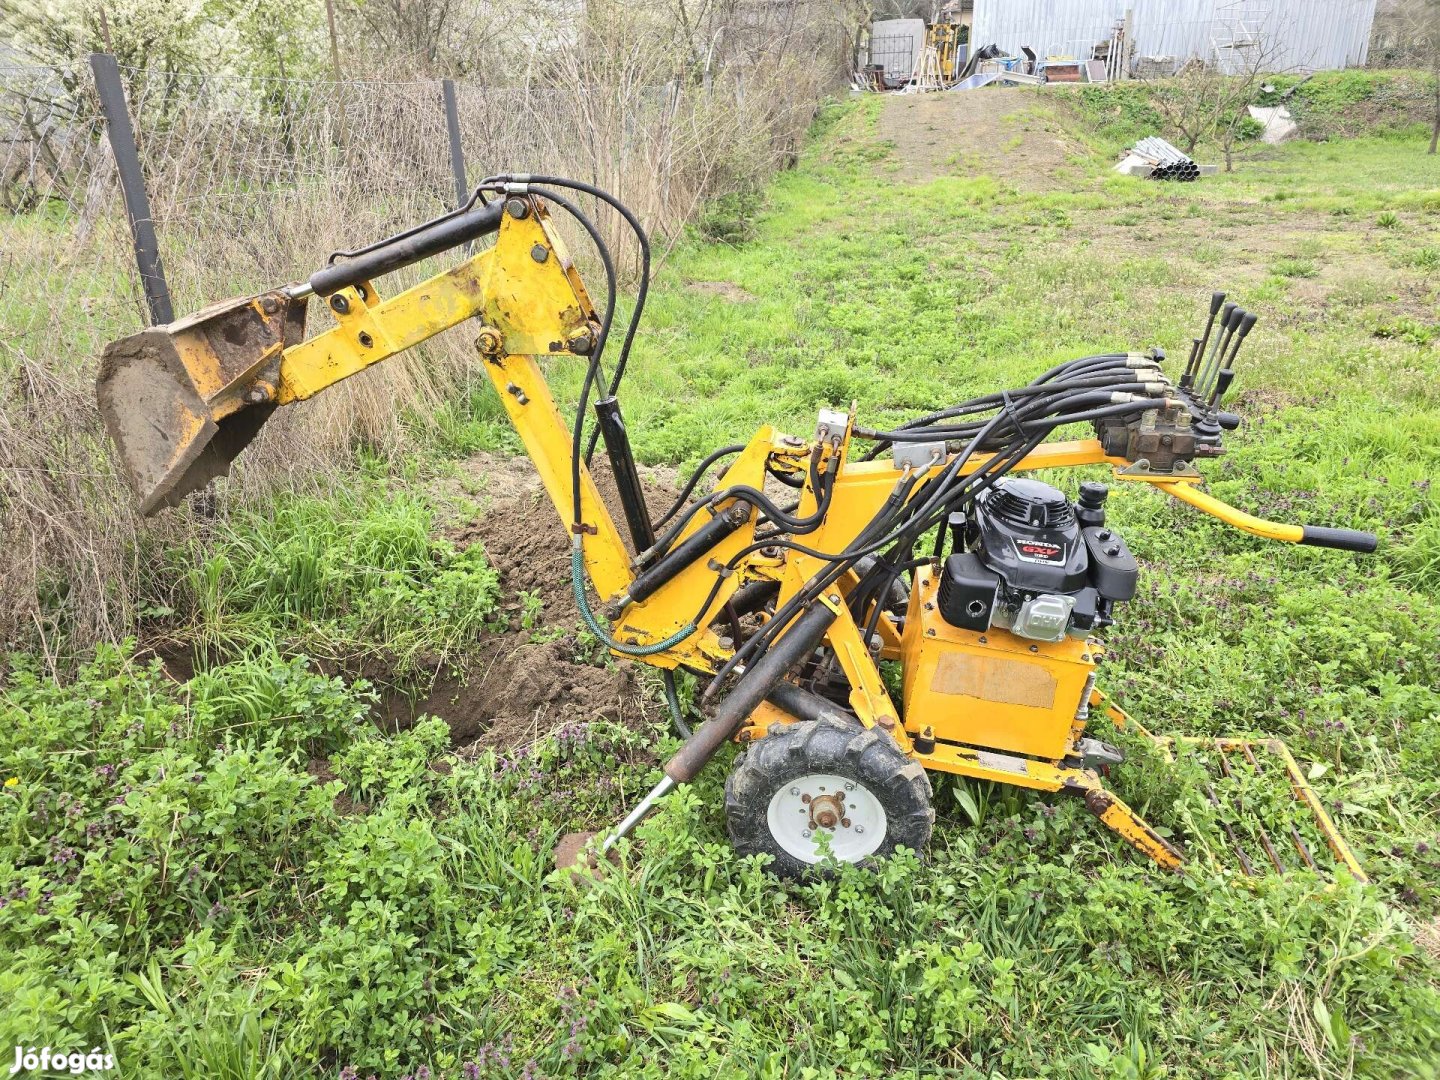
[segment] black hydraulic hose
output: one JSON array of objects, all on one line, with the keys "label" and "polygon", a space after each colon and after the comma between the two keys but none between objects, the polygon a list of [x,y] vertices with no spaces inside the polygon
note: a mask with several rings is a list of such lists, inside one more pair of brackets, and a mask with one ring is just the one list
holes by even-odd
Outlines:
[{"label": "black hydraulic hose", "polygon": [[[907,511],[906,501],[917,480],[914,476],[902,478],[883,507],[850,548],[839,554],[819,552],[792,541],[778,540],[771,544],[757,543],[737,553],[726,567],[731,570],[749,552],[765,546],[785,547],[826,561],[831,565],[829,570],[818,574],[780,610],[776,612],[771,621],[734,653],[716,673],[704,695],[707,699],[715,693],[728,675],[748,656],[762,649],[778,627],[784,625],[801,606],[812,601],[861,557],[887,547],[908,528],[916,537],[930,526],[924,517],[944,495],[947,502],[952,496],[945,491],[944,475],[953,479],[976,449],[974,443],[947,465],[946,473],[930,482],[937,489],[918,514],[912,514],[910,518],[921,517],[919,525],[904,525],[872,544],[869,539],[879,528],[888,527],[892,504]],[[987,471],[1006,466],[993,479],[997,479],[1043,439],[1042,435],[1017,447],[1003,464],[998,456],[961,481],[967,483],[982,478]],[[719,578],[703,610],[707,610],[724,576]],[[942,514],[949,512],[942,503]]]},{"label": "black hydraulic hose", "polygon": [[862,638],[867,647],[878,627],[879,619],[885,608],[883,598],[891,583],[898,580],[904,572],[932,562],[930,558],[910,559],[893,566],[887,562],[877,559],[877,569],[880,575],[880,581],[869,618],[865,622]]},{"label": "black hydraulic hose", "polygon": [[1129,353],[1110,353],[1108,354],[1096,354],[1067,361],[1053,367],[1033,380],[1032,385],[1047,382],[1059,374],[1079,364],[1094,360],[1124,360],[1128,358]]},{"label": "black hydraulic hose", "polygon": [[1062,392],[1088,389],[1121,392],[1148,393],[1152,391],[1153,381],[1137,381],[1138,370],[1123,365],[1110,369],[1099,369],[1068,378],[1063,383],[1033,384],[1000,394],[991,394],[903,423],[892,431],[883,432],[868,428],[855,428],[856,437],[877,441],[863,456],[862,460],[872,460],[895,442],[923,442],[939,437],[958,437],[978,428],[982,420],[943,429],[934,426],[937,421],[968,415],[987,413],[1008,401],[1019,401],[1018,414],[1030,415],[1045,411],[1041,407],[1062,398]]},{"label": "black hydraulic hose", "polygon": [[1085,375],[1095,371],[1110,369],[1118,369],[1139,370],[1132,367],[1129,355],[1117,357],[1089,357],[1072,362],[1058,375],[1043,381],[1035,380],[1029,385],[1036,386],[1051,385]]},{"label": "black hydraulic hose", "polygon": [[939,420],[999,406],[1008,398],[1036,396],[1072,389],[1104,385],[1113,379],[1102,374],[1107,370],[1113,370],[1117,376],[1123,373],[1127,379],[1133,379],[1136,369],[1108,361],[1092,370],[1067,374],[1065,381],[1048,383],[1035,382],[1009,391],[990,393],[900,424],[898,430],[908,430],[928,426]]},{"label": "black hydraulic hose", "polygon": [[571,476],[573,525],[579,528],[583,523],[581,488],[581,461],[579,448],[584,432],[588,401],[595,380],[604,346],[608,337],[616,299],[616,278],[613,260],[602,236],[586,215],[567,199],[545,189],[531,189],[543,197],[550,199],[570,213],[582,226],[590,236],[599,254],[606,273],[608,292],[605,314],[587,365],[578,402],[572,435]]},{"label": "black hydraulic hose", "polygon": [[[608,388],[608,396],[616,396],[625,373],[634,339],[648,296],[651,272],[651,245],[647,232],[634,213],[616,197],[593,185],[567,178],[547,175],[531,174],[523,178],[526,183],[559,186],[591,195],[615,209],[631,228],[640,246],[642,260],[641,275],[634,309],[631,314],[625,337]],[[497,184],[502,184],[517,179],[509,174],[486,178],[481,184],[481,189]],[[589,461],[593,453],[598,432],[594,431],[584,454],[585,460]]]},{"label": "black hydraulic hose", "polygon": [[[1141,410],[1158,408],[1164,397],[1144,395],[1141,384],[1130,384],[1108,392],[1083,395],[1051,404],[1051,408],[1028,410],[1016,419],[1021,432],[1029,432],[1035,424],[1054,420],[1058,423],[1075,423],[1081,419],[1088,419],[1093,410],[1101,406],[1120,405]],[[953,428],[934,428],[930,434],[933,438],[950,440],[967,438],[976,432],[976,425],[960,425]],[[925,442],[912,432],[886,432],[896,436],[895,442]],[[1127,393],[1136,398],[1131,402],[1115,402],[1114,393]],[[981,449],[992,449],[992,442],[987,442]]]},{"label": "black hydraulic hose", "polygon": [[803,488],[805,482],[803,478],[798,479],[791,475],[779,472],[775,469],[767,462],[766,467],[767,474],[783,485],[797,489]]},{"label": "black hydraulic hose", "polygon": [[[1083,403],[1086,408],[1096,404],[1112,403],[1111,394],[1128,393],[1140,396],[1145,394],[1151,384],[1131,382],[1113,384],[1102,389],[1077,394],[1061,395],[1034,403],[1028,403],[1019,410],[1024,420],[1054,413],[1052,406],[1063,405],[1071,409]],[[891,431],[877,431],[866,428],[854,429],[857,437],[890,443],[899,442],[921,442],[962,437],[975,431],[981,426],[979,422],[943,427],[939,426],[918,430],[898,429]]]},{"label": "black hydraulic hose", "polygon": [[668,511],[653,523],[656,528],[662,527],[679,511],[710,467],[723,458],[743,451],[746,444],[733,444],[714,451],[701,461]]},{"label": "black hydraulic hose", "polygon": [[690,507],[644,555],[644,561],[650,561],[669,549],[696,513],[703,507],[732,499],[748,502],[762,512],[771,520],[785,526],[787,532],[802,534],[814,531],[822,523],[834,489],[834,478],[839,462],[838,455],[832,455],[825,474],[829,483],[822,484],[816,468],[816,461],[812,456],[811,467],[812,483],[818,494],[817,510],[806,518],[793,518],[780,509],[762,492],[747,485],[736,485],[713,493]]},{"label": "black hydraulic hose", "polygon": [[[827,560],[828,568],[815,575],[774,617],[771,621],[734,653],[718,671],[704,694],[707,698],[715,693],[726,677],[750,655],[762,650],[776,627],[786,625],[804,604],[810,603],[861,557],[888,546],[904,530],[904,526],[872,544],[870,539],[878,530],[890,527],[886,512],[883,508],[861,533],[852,546],[838,556],[810,551],[818,557]],[[915,514],[927,514],[944,492],[944,484],[954,477],[976,449],[973,444],[947,464],[945,471],[931,483],[937,483],[936,492]],[[897,485],[890,498],[894,500],[906,483],[913,487],[914,477],[904,477]],[[792,541],[777,541],[777,546],[801,549]],[[992,426],[1003,417],[1003,412],[989,422]],[[903,511],[907,509],[902,498],[898,510]]]},{"label": "black hydraulic hose", "polygon": [[[739,647],[717,671],[703,696],[707,700],[715,694],[728,676],[751,655],[763,652],[771,639],[807,604],[812,602],[844,570],[843,566],[833,574],[823,572],[815,576],[755,634]],[[736,554],[725,569],[730,570],[747,554],[764,547],[777,546],[810,553],[833,562],[840,557],[832,554],[815,552],[793,541],[775,541],[752,544]],[[861,539],[867,536],[876,523],[872,522],[862,534]],[[715,590],[724,576],[718,576]]]},{"label": "black hydraulic hose", "polygon": [[581,181],[545,175],[533,175],[528,178],[531,183],[547,184],[565,187],[588,194],[608,204],[624,218],[634,233],[641,248],[642,263],[641,276],[636,302],[611,380],[609,393],[615,395],[624,374],[633,342],[648,295],[651,270],[651,244],[646,230],[631,210],[613,195],[597,187]]}]

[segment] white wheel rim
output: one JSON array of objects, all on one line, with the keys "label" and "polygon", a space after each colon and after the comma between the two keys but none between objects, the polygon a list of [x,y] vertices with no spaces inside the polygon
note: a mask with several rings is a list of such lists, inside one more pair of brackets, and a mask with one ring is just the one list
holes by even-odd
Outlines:
[{"label": "white wheel rim", "polygon": [[886,835],[887,819],[884,808],[874,794],[863,784],[850,778],[827,773],[812,773],[795,778],[782,784],[771,798],[767,813],[769,830],[781,849],[794,858],[808,864],[820,863],[819,837],[823,834],[829,837],[831,855],[840,862],[859,862],[879,849]]}]

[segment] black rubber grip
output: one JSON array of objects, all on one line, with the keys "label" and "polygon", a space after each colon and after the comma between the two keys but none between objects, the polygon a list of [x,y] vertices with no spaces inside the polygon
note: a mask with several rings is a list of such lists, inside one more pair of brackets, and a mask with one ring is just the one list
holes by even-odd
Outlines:
[{"label": "black rubber grip", "polygon": [[498,230],[503,212],[503,202],[498,200],[458,216],[441,220],[429,227],[346,261],[325,267],[310,276],[309,284],[317,296],[326,297],[339,290],[395,271]]},{"label": "black rubber grip", "polygon": [[1378,547],[1378,540],[1375,534],[1356,530],[1304,525],[1301,544],[1365,553],[1374,553]]}]

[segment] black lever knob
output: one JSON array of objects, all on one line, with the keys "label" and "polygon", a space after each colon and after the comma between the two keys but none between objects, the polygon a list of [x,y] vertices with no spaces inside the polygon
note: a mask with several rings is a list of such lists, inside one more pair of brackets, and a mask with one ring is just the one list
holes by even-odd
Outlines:
[{"label": "black lever knob", "polygon": [[1234,380],[1235,372],[1229,368],[1224,368],[1218,372],[1214,389],[1209,404],[1213,408],[1222,400]]}]

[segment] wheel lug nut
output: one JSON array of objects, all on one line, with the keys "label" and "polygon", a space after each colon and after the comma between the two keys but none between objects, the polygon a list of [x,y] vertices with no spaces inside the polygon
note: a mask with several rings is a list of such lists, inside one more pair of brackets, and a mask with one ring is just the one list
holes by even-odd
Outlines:
[{"label": "wheel lug nut", "polygon": [[810,839],[812,835],[809,830],[802,831],[802,838],[806,839]]},{"label": "wheel lug nut", "polygon": [[864,831],[864,827],[860,825],[856,825],[854,831],[858,834],[862,834]]},{"label": "wheel lug nut", "polygon": [[846,782],[844,786],[846,791],[853,791],[856,786],[854,782]]},{"label": "wheel lug nut", "polygon": [[800,789],[797,787],[792,787],[790,790],[790,794],[793,796],[800,796]]}]

